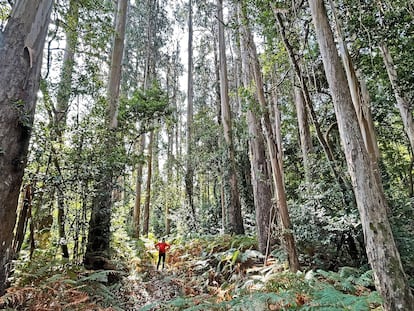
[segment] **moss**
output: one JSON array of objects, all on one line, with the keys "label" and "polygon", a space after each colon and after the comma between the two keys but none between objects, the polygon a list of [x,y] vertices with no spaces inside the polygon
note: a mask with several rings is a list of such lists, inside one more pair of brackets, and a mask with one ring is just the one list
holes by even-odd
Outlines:
[{"label": "moss", "polygon": [[378,233],[377,229],[373,223],[371,221],[369,225],[369,226],[372,232],[373,230],[374,234],[377,234]]}]

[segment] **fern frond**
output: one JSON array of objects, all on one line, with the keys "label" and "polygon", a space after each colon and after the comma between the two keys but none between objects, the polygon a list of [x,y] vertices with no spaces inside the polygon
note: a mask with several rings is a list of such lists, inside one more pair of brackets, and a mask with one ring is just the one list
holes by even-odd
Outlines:
[{"label": "fern frond", "polygon": [[109,274],[113,273],[117,274],[120,272],[117,270],[101,270],[99,271],[95,271],[88,275],[83,277],[78,281],[81,282],[89,282],[91,281],[96,282],[107,283]]},{"label": "fern frond", "polygon": [[368,287],[374,286],[373,275],[373,271],[371,270],[369,270],[364,273],[358,278],[357,278],[355,282],[356,284],[361,286]]},{"label": "fern frond", "polygon": [[369,310],[369,305],[367,300],[367,296],[355,296],[343,293],[339,291],[332,286],[329,286],[315,293],[314,296],[313,304],[320,307],[331,307],[335,309],[342,308],[337,310],[345,310],[362,311]]}]

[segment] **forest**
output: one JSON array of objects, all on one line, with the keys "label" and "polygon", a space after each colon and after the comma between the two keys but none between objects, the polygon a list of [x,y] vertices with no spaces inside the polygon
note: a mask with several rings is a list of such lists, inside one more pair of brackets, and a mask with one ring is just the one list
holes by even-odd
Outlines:
[{"label": "forest", "polygon": [[[0,310],[247,310],[357,310],[414,311],[414,93],[414,4],[407,0],[213,0],[0,0]],[[158,270],[163,249],[160,240],[168,242],[165,266]]]}]

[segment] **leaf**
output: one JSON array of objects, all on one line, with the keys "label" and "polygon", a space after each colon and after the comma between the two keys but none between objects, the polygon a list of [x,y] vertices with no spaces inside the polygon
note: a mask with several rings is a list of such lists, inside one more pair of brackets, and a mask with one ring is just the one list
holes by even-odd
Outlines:
[{"label": "leaf", "polygon": [[233,265],[235,264],[239,256],[240,252],[239,250],[236,250],[233,254],[231,262],[232,266]]}]

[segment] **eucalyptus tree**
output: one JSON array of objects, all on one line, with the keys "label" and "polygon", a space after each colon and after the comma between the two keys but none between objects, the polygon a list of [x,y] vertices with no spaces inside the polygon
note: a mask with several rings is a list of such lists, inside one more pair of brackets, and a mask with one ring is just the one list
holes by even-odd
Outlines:
[{"label": "eucalyptus tree", "polygon": [[[141,194],[142,188],[141,186],[143,182],[143,164],[138,163],[136,171],[135,192],[135,198],[133,212],[133,236],[139,239],[140,233],[141,210]],[[144,154],[145,146],[145,135],[141,134],[139,141],[138,148],[138,154]]]},{"label": "eucalyptus tree", "polygon": [[300,269],[294,236],[292,230],[292,226],[288,209],[283,173],[283,166],[280,159],[282,159],[280,145],[277,141],[277,132],[274,128],[271,123],[269,107],[264,91],[264,85],[257,51],[253,36],[248,21],[245,7],[242,11],[244,46],[248,54],[249,61],[251,64],[252,74],[251,78],[254,82],[256,90],[256,95],[260,106],[264,135],[268,152],[269,161],[271,165],[273,182],[276,196],[278,210],[282,228],[283,241],[288,255],[289,268],[295,272]]},{"label": "eucalyptus tree", "polygon": [[[110,231],[113,183],[115,179],[115,170],[112,166],[107,168],[103,167],[101,174],[102,180],[97,185],[97,192],[93,198],[91,215],[89,225],[88,242],[84,258],[84,263],[87,268],[102,269],[106,263],[105,259],[110,258]],[[127,16],[128,0],[119,0],[116,10],[116,22],[111,60],[111,64],[109,77],[107,98],[108,102],[106,123],[108,131],[104,143],[108,150],[109,159],[113,161],[116,156],[117,137],[113,134],[118,126],[118,105],[120,90],[122,63],[122,59],[124,51],[124,45],[125,31]]]},{"label": "eucalyptus tree", "polygon": [[[414,154],[414,126],[413,109],[411,104],[413,97],[410,85],[413,80],[412,73],[414,67],[411,61],[405,59],[404,56],[410,54],[413,50],[414,39],[412,33],[413,29],[414,17],[412,13],[410,14],[407,4],[404,0],[402,3],[388,3],[384,1],[376,1],[375,12],[376,12],[379,26],[377,31],[381,33],[378,44],[388,76],[391,86],[393,90],[397,106],[399,110],[406,135],[411,146],[412,152]],[[402,45],[404,47],[403,51],[400,51]],[[390,27],[390,23],[395,25]]]},{"label": "eucalyptus tree", "polygon": [[17,1],[13,6],[6,26],[0,31],[0,65],[2,72],[0,79],[0,128],[1,146],[0,168],[2,179],[0,186],[0,201],[2,205],[0,209],[0,220],[2,224],[0,231],[0,256],[1,260],[0,273],[0,295],[4,293],[10,266],[10,261],[12,254],[11,246],[16,216],[16,211],[26,160],[36,104],[36,97],[39,87],[40,74],[42,62],[43,49],[48,29],[50,14],[53,4],[53,0]]},{"label": "eucalyptus tree", "polygon": [[[263,254],[267,254],[274,245],[273,231],[277,221],[271,221],[276,218],[276,207],[272,200],[271,173],[267,164],[266,152],[262,126],[259,117],[256,112],[259,108],[253,99],[246,103],[249,108],[247,112],[247,119],[249,138],[249,145],[251,168],[251,175],[253,191],[253,198],[255,210],[256,228],[259,249]],[[241,45],[241,60],[242,84],[244,90],[249,90],[251,83],[252,69],[249,61],[248,54],[244,44]],[[238,5],[238,18],[241,23],[241,9]],[[253,96],[246,96],[245,100],[247,101]]]},{"label": "eucalyptus tree", "polygon": [[[294,71],[295,77],[299,84],[302,94],[294,95],[298,102],[295,102],[298,106],[303,98],[305,105],[304,108],[309,116],[313,126],[317,138],[328,161],[330,171],[337,181],[344,195],[344,199],[346,205],[352,205],[352,194],[351,196],[345,195],[351,191],[348,181],[344,177],[338,164],[338,159],[336,159],[334,151],[329,141],[330,130],[327,130],[324,135],[322,123],[315,108],[316,105],[309,87],[309,80],[313,79],[307,73],[306,69],[307,64],[302,62],[298,56],[296,56],[302,52],[294,50],[297,43],[288,38],[286,23],[293,24],[296,17],[301,8],[296,6],[292,8],[290,14],[284,14],[280,13],[285,11],[279,8],[274,4],[270,4],[274,13],[276,23],[284,46],[288,54],[290,63]],[[301,137],[303,149],[308,138]],[[303,129],[305,120],[298,119],[301,128]],[[306,31],[303,36],[308,36]],[[293,14],[293,18],[289,16]],[[351,199],[345,199],[349,197],[351,197]],[[335,124],[333,123],[331,127]]]},{"label": "eucalyptus tree", "polygon": [[193,0],[188,0],[188,43],[187,76],[187,115],[186,138],[187,142],[186,149],[187,154],[186,165],[185,184],[188,208],[189,207],[192,214],[194,225],[196,222],[196,216],[194,204],[193,184],[194,178],[194,167],[192,155],[194,147],[193,146],[194,141],[193,136],[193,121],[194,107],[193,103],[194,91],[194,80],[193,73],[194,75],[193,54]]},{"label": "eucalyptus tree", "polygon": [[[167,67],[166,78],[167,97],[169,98],[169,105],[172,112],[171,116],[166,121],[165,128],[166,126],[167,142],[166,161],[165,166],[167,179],[164,192],[165,196],[164,206],[165,208],[165,234],[168,235],[171,233],[172,227],[171,215],[178,205],[179,192],[178,173],[179,171],[177,163],[177,159],[180,158],[179,149],[178,145],[180,144],[178,135],[180,120],[180,115],[178,110],[178,106],[180,102],[180,97],[181,93],[179,87],[179,79],[183,70],[180,61],[180,48],[177,40],[175,50],[170,56]],[[176,195],[171,196],[172,192]]]},{"label": "eucalyptus tree", "polygon": [[[340,3],[343,22],[343,32],[358,72],[364,77],[370,95],[382,159],[390,179],[390,186],[394,190],[403,190],[412,196],[413,190],[412,182],[413,174],[410,163],[412,160],[412,141],[413,111],[409,103],[414,97],[410,86],[413,82],[413,64],[411,55],[413,54],[413,21],[412,6],[409,1],[374,1],[355,4],[354,0],[347,0]],[[404,182],[393,182],[400,174],[404,175]]]},{"label": "eucalyptus tree", "polygon": [[145,201],[143,215],[143,221],[142,232],[144,236],[148,237],[149,232],[150,216],[151,189],[152,175],[153,159],[154,131],[155,130],[151,130],[149,134],[148,150],[147,159],[147,181],[146,186]]},{"label": "eucalyptus tree", "polygon": [[[145,57],[145,66],[143,74],[143,87],[144,91],[148,91],[152,85],[156,78],[155,69],[156,71],[156,55],[157,51],[155,47],[156,45],[156,32],[158,7],[158,1],[151,0],[147,0],[146,3],[147,14],[146,19],[146,34]],[[149,232],[150,213],[151,193],[152,170],[154,135],[154,130],[150,128],[148,143],[147,166],[147,172],[146,189],[143,216],[142,232],[144,236],[148,236]]]},{"label": "eucalyptus tree", "polygon": [[308,109],[306,108],[305,101],[302,90],[299,86],[294,86],[294,99],[295,105],[298,121],[298,125],[303,164],[305,175],[305,180],[309,185],[312,179],[311,166],[311,162],[310,158],[313,151],[313,146],[310,126],[309,125],[308,113]]},{"label": "eucalyptus tree", "polygon": [[[154,7],[154,1],[137,2],[131,6],[129,21],[127,29],[127,35],[128,39],[125,54],[126,60],[124,70],[123,84],[125,87],[125,92],[133,97],[138,90],[150,87],[151,82],[149,78],[149,69],[154,67],[153,62],[155,29],[153,24],[156,19],[156,12]],[[141,223],[141,208],[144,178],[144,169],[145,161],[138,161],[136,165],[135,196],[133,214],[133,235],[139,238]],[[137,142],[136,153],[139,155],[144,155],[146,143],[146,133],[148,126],[144,124],[143,120],[135,120],[140,124],[134,125],[141,128],[135,139]],[[147,223],[143,226],[148,228],[149,224]],[[148,233],[148,229],[146,229],[143,234]],[[145,218],[149,220],[149,215]]]},{"label": "eucalyptus tree", "polygon": [[[55,133],[53,141],[56,141],[60,148],[53,153],[54,159],[53,159],[57,172],[61,172],[61,166],[59,162],[58,155],[61,151],[63,142],[63,135],[65,131],[67,115],[71,96],[72,84],[72,77],[74,72],[76,47],[78,43],[79,4],[78,1],[74,1],[70,1],[68,11],[66,15],[66,26],[65,30],[66,38],[66,44],[64,54],[59,86],[56,101],[56,106],[54,110],[54,122],[53,126]],[[65,200],[63,188],[64,186],[63,181],[57,184],[57,202],[58,214],[59,236],[63,258],[69,258],[69,253],[67,245],[67,238],[65,230]],[[63,177],[58,180],[62,181]]]},{"label": "eucalyptus tree", "polygon": [[226,50],[224,30],[223,5],[223,0],[217,0],[218,18],[218,34],[220,71],[220,87],[221,113],[222,125],[224,133],[226,153],[226,160],[224,164],[225,170],[225,183],[229,185],[228,196],[226,200],[226,211],[228,214],[228,220],[227,229],[230,233],[243,234],[244,230],[238,185],[238,181],[236,171],[236,167],[232,123],[232,114],[229,99],[229,92],[227,72]]},{"label": "eucalyptus tree", "polygon": [[356,70],[345,42],[345,39],[342,28],[343,28],[338,12],[333,1],[330,0],[330,4],[334,18],[338,44],[339,44],[341,57],[347,77],[347,79],[355,110],[356,111],[358,120],[365,144],[375,170],[378,171],[379,151],[370,106],[371,102],[366,102],[367,97],[364,94],[357,76]]},{"label": "eucalyptus tree", "polygon": [[378,290],[384,298],[384,309],[389,310],[409,310],[414,304],[414,299],[401,263],[400,257],[387,216],[388,205],[383,192],[383,187],[375,172],[362,137],[347,80],[336,47],[324,3],[320,0],[311,0],[310,7],[326,75],[328,80],[336,114],[342,143],[345,153],[348,166],[348,170],[352,180],[365,238],[365,244],[369,262],[374,272],[375,283]]}]

